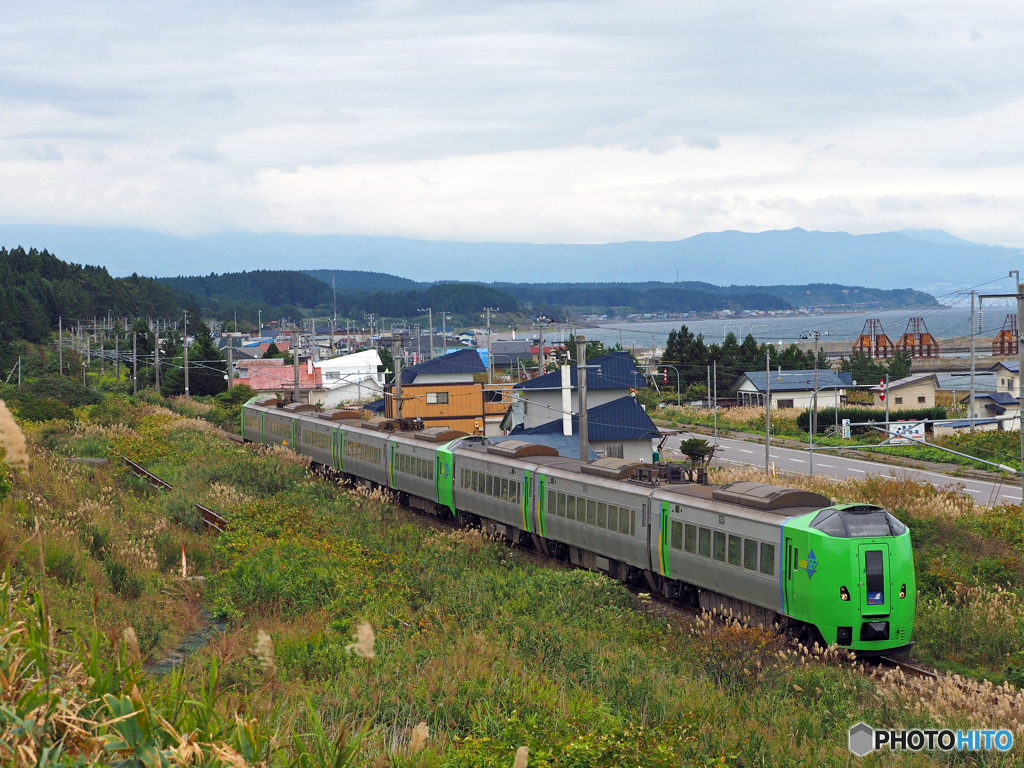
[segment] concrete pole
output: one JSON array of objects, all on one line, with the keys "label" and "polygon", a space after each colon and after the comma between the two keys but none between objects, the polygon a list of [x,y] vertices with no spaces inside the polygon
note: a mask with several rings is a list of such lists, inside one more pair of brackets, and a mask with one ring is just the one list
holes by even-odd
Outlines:
[{"label": "concrete pole", "polygon": [[539,357],[538,355],[539,363],[539,368],[538,366],[539,375],[544,375],[546,372],[546,362],[544,352],[544,328],[543,324],[539,324]]},{"label": "concrete pole", "polygon": [[137,394],[138,390],[138,377],[137,354],[137,333],[133,332],[133,350],[132,355],[133,377],[133,394]]},{"label": "concrete pole", "polygon": [[233,389],[233,348],[230,344],[231,339],[229,339],[229,345],[227,348],[227,365],[228,389]]},{"label": "concrete pole", "polygon": [[581,461],[585,463],[589,462],[589,441],[587,419],[587,378],[586,355],[586,339],[582,336],[576,336],[578,360],[577,364],[578,384],[578,410],[580,453]]},{"label": "concrete pole", "polygon": [[294,371],[294,390],[293,395],[295,404],[300,402],[300,382],[298,350],[298,333],[293,330],[292,335],[293,369]]},{"label": "concrete pole", "polygon": [[890,389],[890,375],[887,373],[885,377],[885,388],[886,396],[885,405],[886,427],[887,434],[891,432],[890,427],[890,404],[892,396]]},{"label": "concrete pole", "polygon": [[975,357],[976,353],[975,344],[976,331],[975,310],[975,298],[977,291],[971,290],[971,357],[970,380],[969,411],[972,432],[975,428],[976,409],[975,400]]},{"label": "concrete pole", "polygon": [[155,378],[155,387],[158,394],[160,391],[160,348],[159,325],[159,321],[157,321],[156,325],[154,355],[154,362],[155,368],[154,372]]},{"label": "concrete pole", "polygon": [[64,372],[63,365],[63,342],[62,319],[62,315],[59,319],[59,338],[58,342],[59,360],[60,374],[62,377]]},{"label": "concrete pole", "polygon": [[712,402],[714,422],[714,441],[716,464],[717,465],[718,434],[717,425],[717,361],[715,361],[713,365],[713,389]]},{"label": "concrete pole", "polygon": [[770,409],[771,405],[770,372],[770,353],[766,351],[766,379],[765,402],[766,419],[765,436],[765,470],[766,474],[770,474]]},{"label": "concrete pole", "polygon": [[488,380],[488,384],[493,384],[493,372],[491,356],[492,345],[491,336],[491,308],[486,308],[487,326],[487,338],[488,360],[487,366]]},{"label": "concrete pole", "polygon": [[[1024,371],[1024,344],[1020,344],[1020,335],[1021,319],[1024,318],[1024,293],[1020,280],[1019,271],[1010,273],[1016,275],[1017,303],[1018,331],[1018,359],[1019,367],[1017,380],[1018,390],[1018,408],[1021,400],[1021,395],[1024,395],[1024,389],[1021,385],[1021,375]],[[1021,426],[1024,422],[1018,409],[1018,428],[1021,435],[1021,453],[1022,469],[1024,469],[1024,430]],[[1022,520],[1024,520],[1024,501],[1022,501]],[[1024,472],[1022,472],[1022,488],[1024,488]],[[1024,491],[1021,496],[1024,498]]]},{"label": "concrete pole", "polygon": [[184,329],[183,336],[183,350],[184,372],[184,393],[187,398],[189,395],[189,380],[188,357],[187,328],[187,311],[183,315],[183,325]]},{"label": "concrete pole", "polygon": [[571,384],[571,366],[567,363],[561,366],[562,419],[563,427],[563,435],[571,438],[572,432],[572,419]]}]

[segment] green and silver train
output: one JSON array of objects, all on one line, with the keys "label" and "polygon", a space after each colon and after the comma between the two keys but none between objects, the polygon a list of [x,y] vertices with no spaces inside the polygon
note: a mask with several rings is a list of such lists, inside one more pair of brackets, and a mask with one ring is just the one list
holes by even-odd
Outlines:
[{"label": "green and silver train", "polygon": [[819,639],[867,654],[893,653],[911,644],[916,595],[910,532],[888,511],[874,505],[835,505],[823,495],[769,484],[742,482],[721,486],[651,481],[650,466],[612,458],[586,462],[563,457],[551,448],[505,438],[498,443],[445,428],[399,430],[397,422],[382,419],[360,420],[358,412],[346,410],[318,411],[313,406],[253,398],[242,410],[243,439],[269,445],[286,445],[357,484],[391,489],[409,506],[483,529],[563,560],[710,610],[719,609],[766,627],[781,621],[810,641]]}]

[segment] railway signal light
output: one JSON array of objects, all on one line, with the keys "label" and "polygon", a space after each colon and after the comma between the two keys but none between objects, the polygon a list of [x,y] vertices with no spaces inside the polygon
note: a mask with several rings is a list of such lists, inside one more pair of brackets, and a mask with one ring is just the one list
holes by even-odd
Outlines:
[{"label": "railway signal light", "polygon": [[883,403],[885,401],[886,393],[886,389],[885,380],[881,378],[880,383],[881,392],[880,395],[880,399]]}]

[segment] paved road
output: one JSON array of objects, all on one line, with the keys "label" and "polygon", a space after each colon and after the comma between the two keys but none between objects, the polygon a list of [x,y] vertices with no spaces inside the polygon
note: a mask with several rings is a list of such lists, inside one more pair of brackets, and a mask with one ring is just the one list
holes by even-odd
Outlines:
[{"label": "paved road", "polygon": [[[821,453],[816,451],[814,458],[814,473],[840,479],[849,477],[862,478],[869,474],[888,475],[893,471],[940,486],[963,484],[966,492],[972,495],[976,503],[985,505],[1004,502],[1020,505],[1022,497],[1019,478],[1008,476],[1006,483],[996,483],[964,478],[957,478],[941,473],[906,467],[900,467],[838,456],[835,451]],[[719,438],[718,460],[720,465],[750,465],[764,469],[764,446],[742,440]],[[773,446],[770,452],[770,458],[780,472],[809,473],[810,467],[808,451]],[[672,436],[666,440],[665,447],[677,449],[683,436]]]}]

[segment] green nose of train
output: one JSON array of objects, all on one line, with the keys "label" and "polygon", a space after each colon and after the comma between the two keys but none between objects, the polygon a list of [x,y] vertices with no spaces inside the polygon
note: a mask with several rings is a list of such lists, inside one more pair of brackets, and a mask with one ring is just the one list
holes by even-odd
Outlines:
[{"label": "green nose of train", "polygon": [[788,519],[783,526],[783,552],[780,588],[785,615],[815,625],[827,644],[836,643],[863,653],[892,652],[910,644],[914,616],[916,592],[910,534],[906,526],[882,508],[870,505],[836,505],[818,512]]}]

